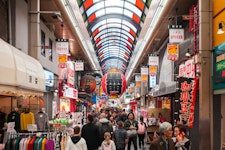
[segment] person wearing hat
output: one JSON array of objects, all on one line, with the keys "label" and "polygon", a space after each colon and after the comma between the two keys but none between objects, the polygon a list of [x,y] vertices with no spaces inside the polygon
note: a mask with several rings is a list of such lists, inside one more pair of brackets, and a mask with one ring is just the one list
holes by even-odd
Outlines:
[{"label": "person wearing hat", "polygon": [[159,131],[160,135],[158,139],[151,143],[149,150],[175,150],[175,148],[173,140],[171,138],[173,134],[173,132],[172,125],[168,122],[164,122],[159,125]]}]

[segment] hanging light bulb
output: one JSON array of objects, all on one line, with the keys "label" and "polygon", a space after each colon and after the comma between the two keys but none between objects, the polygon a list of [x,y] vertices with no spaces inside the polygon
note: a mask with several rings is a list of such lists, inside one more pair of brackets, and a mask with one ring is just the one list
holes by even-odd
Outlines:
[{"label": "hanging light bulb", "polygon": [[191,57],[191,55],[189,49],[187,49],[187,52],[185,54],[186,57]]}]

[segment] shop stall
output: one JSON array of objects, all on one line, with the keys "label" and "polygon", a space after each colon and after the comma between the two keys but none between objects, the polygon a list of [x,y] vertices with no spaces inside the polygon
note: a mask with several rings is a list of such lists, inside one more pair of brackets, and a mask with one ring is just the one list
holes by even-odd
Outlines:
[{"label": "shop stall", "polygon": [[[39,108],[39,101],[43,95],[45,90],[45,78],[44,71],[41,65],[38,61],[12,46],[0,39],[0,47],[1,45],[0,54],[0,71],[1,69],[0,78],[0,113],[2,117],[0,117],[0,132],[1,136],[0,143],[4,142],[3,141],[3,132],[7,122],[15,122],[16,124],[15,128],[17,131],[21,131],[21,121],[19,125],[17,121],[21,119],[21,114],[25,113],[34,114],[38,112]],[[30,112],[25,112],[25,110],[28,111]]]}]

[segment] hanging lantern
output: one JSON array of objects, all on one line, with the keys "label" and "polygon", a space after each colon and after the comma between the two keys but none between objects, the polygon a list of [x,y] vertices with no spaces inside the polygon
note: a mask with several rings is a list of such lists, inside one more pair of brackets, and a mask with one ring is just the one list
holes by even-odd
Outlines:
[{"label": "hanging lantern", "polygon": [[90,75],[86,75],[82,77],[80,81],[80,91],[83,92],[90,93],[94,92],[94,91],[96,87],[96,81],[94,77]]},{"label": "hanging lantern", "polygon": [[102,79],[102,86],[104,93],[106,93],[108,95],[120,95],[125,91],[126,87],[126,81],[125,77],[122,73],[118,72],[110,72],[106,74],[105,74]]}]

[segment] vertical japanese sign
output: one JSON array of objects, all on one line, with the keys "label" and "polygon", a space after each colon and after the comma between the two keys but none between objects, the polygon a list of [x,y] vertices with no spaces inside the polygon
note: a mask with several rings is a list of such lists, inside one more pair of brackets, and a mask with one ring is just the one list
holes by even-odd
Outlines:
[{"label": "vertical japanese sign", "polygon": [[149,80],[150,78],[149,87],[151,88],[155,87],[156,83],[156,78],[157,70],[157,66],[149,66]]},{"label": "vertical japanese sign", "polygon": [[143,83],[147,83],[148,81],[148,67],[141,67],[141,78]]},{"label": "vertical japanese sign", "polygon": [[179,54],[179,45],[178,44],[174,44],[168,43],[167,46],[168,60],[174,61],[178,60]]},{"label": "vertical japanese sign", "polygon": [[141,86],[141,76],[140,75],[136,75],[135,78],[135,86],[138,88],[142,87]]},{"label": "vertical japanese sign", "polygon": [[67,85],[71,87],[74,87],[74,81],[75,83],[74,76],[74,63],[70,61],[68,61],[67,64]]},{"label": "vertical japanese sign", "polygon": [[179,89],[175,96],[175,100],[179,100],[180,105],[180,109],[178,110],[177,111],[179,115],[179,120],[185,123],[188,127],[192,128],[193,127],[194,119],[194,113],[195,103],[197,95],[197,91],[198,79],[196,78],[192,79],[188,78],[179,78]]},{"label": "vertical japanese sign", "polygon": [[184,41],[184,30],[181,25],[172,25],[170,26],[169,27],[169,43],[180,43]]},{"label": "vertical japanese sign", "polygon": [[195,71],[196,73],[194,58],[193,56],[192,58],[184,62],[186,63],[179,65],[179,77],[194,78],[195,78]]},{"label": "vertical japanese sign", "polygon": [[56,52],[59,54],[69,54],[69,40],[67,39],[56,39]]},{"label": "vertical japanese sign", "polygon": [[156,83],[157,68],[157,67],[159,64],[159,57],[154,55],[150,55],[149,58],[148,62],[149,66],[149,87],[151,88],[155,87]]}]

